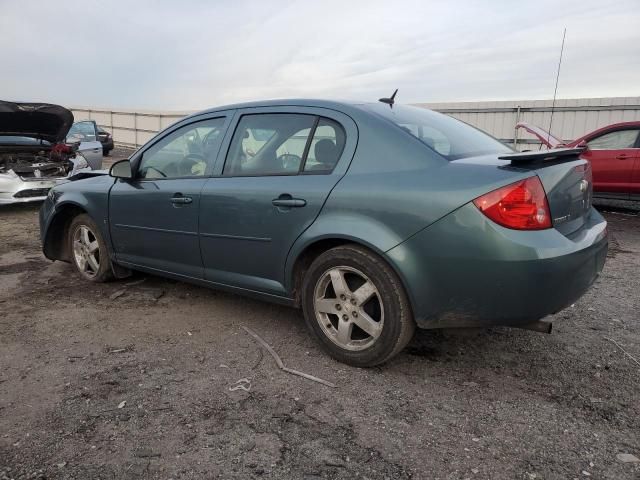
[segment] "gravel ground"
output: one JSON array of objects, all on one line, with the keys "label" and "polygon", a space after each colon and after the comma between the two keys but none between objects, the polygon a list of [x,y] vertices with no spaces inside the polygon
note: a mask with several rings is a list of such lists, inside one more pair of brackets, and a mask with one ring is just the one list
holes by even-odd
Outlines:
[{"label": "gravel ground", "polygon": [[[340,365],[324,355],[306,331],[299,311],[154,277],[138,275],[124,281],[95,285],[81,281],[67,264],[45,260],[40,252],[37,224],[37,205],[0,208],[0,478],[131,479],[287,478],[572,479],[595,478],[640,479],[640,463],[620,461],[618,454],[640,455],[640,368],[614,342],[640,360],[640,217],[637,212],[620,209],[606,213],[611,233],[610,255],[602,276],[588,293],[572,307],[556,315],[553,335],[508,329],[420,332],[404,353],[383,367],[365,370]],[[248,326],[274,347],[288,366],[336,383],[335,389],[280,371],[271,357],[240,327]],[[250,381],[250,391],[230,389],[243,377]]]}]

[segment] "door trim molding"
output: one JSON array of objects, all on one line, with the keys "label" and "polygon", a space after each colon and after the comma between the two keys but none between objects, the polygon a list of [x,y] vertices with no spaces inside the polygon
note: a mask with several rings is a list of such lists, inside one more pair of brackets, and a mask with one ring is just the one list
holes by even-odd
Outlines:
[{"label": "door trim molding", "polygon": [[179,234],[194,236],[199,234],[196,232],[174,230],[151,227],[138,226],[125,224],[115,224],[114,226],[119,228],[123,228],[136,230],[153,231],[164,233]]},{"label": "door trim molding", "polygon": [[201,232],[200,235],[204,237],[208,237],[238,240],[254,241],[263,242],[271,242],[272,239],[268,237],[262,237],[242,236],[238,236],[226,234],[222,234],[208,233]]}]

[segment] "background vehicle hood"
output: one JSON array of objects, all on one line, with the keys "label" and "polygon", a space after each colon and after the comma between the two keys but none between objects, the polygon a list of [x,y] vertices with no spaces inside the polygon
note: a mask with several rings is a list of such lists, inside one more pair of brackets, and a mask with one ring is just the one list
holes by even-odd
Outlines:
[{"label": "background vehicle hood", "polygon": [[516,129],[521,128],[536,136],[541,142],[549,148],[555,148],[563,144],[562,140],[558,139],[548,132],[542,128],[535,125],[528,124],[527,122],[518,122],[515,127]]},{"label": "background vehicle hood", "polygon": [[28,137],[47,141],[53,143],[57,143],[64,140],[74,121],[73,114],[67,109],[61,106],[43,103],[32,103],[0,101],[0,136],[15,136]]}]

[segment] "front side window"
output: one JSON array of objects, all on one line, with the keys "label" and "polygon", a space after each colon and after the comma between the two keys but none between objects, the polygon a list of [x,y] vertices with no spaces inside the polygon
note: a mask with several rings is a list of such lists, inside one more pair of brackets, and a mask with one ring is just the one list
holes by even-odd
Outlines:
[{"label": "front side window", "polygon": [[596,138],[588,142],[589,149],[594,150],[612,150],[634,148],[636,144],[639,130],[633,129],[635,130],[623,130],[607,133]]},{"label": "front side window", "polygon": [[73,124],[69,131],[67,135],[67,142],[89,142],[96,141],[96,129],[95,124],[91,121],[81,121]]},{"label": "front side window", "polygon": [[176,178],[204,176],[208,166],[214,163],[222,138],[225,118],[216,118],[202,121],[185,126],[173,132],[164,138],[144,152],[138,171],[138,178],[149,179]]}]

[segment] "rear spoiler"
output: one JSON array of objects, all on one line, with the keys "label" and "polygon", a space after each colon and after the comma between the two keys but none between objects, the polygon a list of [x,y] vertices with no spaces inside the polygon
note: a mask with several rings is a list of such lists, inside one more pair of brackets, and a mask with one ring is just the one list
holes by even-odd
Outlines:
[{"label": "rear spoiler", "polygon": [[565,161],[576,160],[584,150],[584,146],[577,148],[563,148],[548,150],[524,152],[500,156],[499,159],[504,160],[510,160],[513,165],[529,163],[537,163],[555,161]]}]

